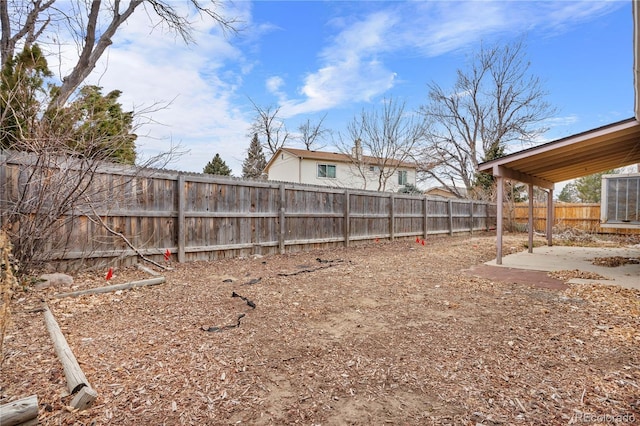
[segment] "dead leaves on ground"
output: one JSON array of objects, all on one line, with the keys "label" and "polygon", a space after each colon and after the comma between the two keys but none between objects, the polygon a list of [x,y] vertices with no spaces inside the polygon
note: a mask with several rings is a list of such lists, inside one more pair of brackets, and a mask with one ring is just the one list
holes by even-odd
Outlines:
[{"label": "dead leaves on ground", "polygon": [[[39,314],[26,311],[42,294],[29,294],[16,307],[15,326],[9,332],[3,373],[0,382],[4,400],[35,392],[43,403],[40,415],[41,424],[355,424],[566,424],[579,421],[578,415],[627,414],[640,418],[640,292],[605,285],[571,285],[565,292],[472,277],[460,271],[495,257],[495,236],[430,238],[424,246],[405,240],[317,252],[177,265],[162,286],[55,301],[51,306],[75,354],[99,395],[95,407],[81,413],[65,411],[64,379]],[[241,326],[214,333],[202,332],[203,327],[232,325],[243,312]],[[507,236],[507,245],[521,248],[527,236]],[[336,260],[331,268],[319,268],[317,258]],[[117,278],[126,281],[127,270],[118,271]],[[251,285],[243,285],[256,277],[263,279]],[[577,272],[564,272],[563,279]]]}]

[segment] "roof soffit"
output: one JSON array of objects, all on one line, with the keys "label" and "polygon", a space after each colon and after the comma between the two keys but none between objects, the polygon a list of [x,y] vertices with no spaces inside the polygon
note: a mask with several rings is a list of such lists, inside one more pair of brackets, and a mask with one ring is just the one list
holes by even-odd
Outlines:
[{"label": "roof soffit", "polygon": [[[499,171],[496,167],[503,167],[518,173],[522,173],[527,180],[522,182],[528,183],[534,178],[550,182],[559,182],[640,162],[640,123],[634,119],[629,119],[543,145],[511,154],[501,158],[483,163],[478,166],[479,171],[487,173],[495,173]],[[511,178],[519,180],[511,173]]]}]

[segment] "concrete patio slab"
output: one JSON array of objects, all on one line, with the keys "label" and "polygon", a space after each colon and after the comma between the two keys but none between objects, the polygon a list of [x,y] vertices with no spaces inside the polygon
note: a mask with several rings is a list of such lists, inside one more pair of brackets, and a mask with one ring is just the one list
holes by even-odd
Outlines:
[{"label": "concrete patio slab", "polygon": [[525,251],[502,257],[502,265],[496,265],[495,259],[485,263],[486,265],[527,270],[544,271],[577,270],[596,273],[609,279],[605,280],[596,280],[574,279],[568,283],[598,283],[614,285],[640,290],[640,264],[629,264],[613,267],[599,266],[592,263],[595,258],[620,257],[640,259],[640,246],[635,246],[623,248],[554,246],[534,247],[532,254]]}]

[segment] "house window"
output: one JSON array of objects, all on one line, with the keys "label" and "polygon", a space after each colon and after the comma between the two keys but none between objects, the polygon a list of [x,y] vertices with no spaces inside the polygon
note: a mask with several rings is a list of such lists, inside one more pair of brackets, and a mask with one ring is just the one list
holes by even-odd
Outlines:
[{"label": "house window", "polygon": [[377,166],[369,166],[369,171],[371,172],[378,173],[380,170],[381,169]]},{"label": "house window", "polygon": [[317,172],[317,176],[320,178],[336,178],[336,167],[335,165],[323,164],[318,164]]},{"label": "house window", "polygon": [[406,185],[408,182],[408,172],[406,171],[398,171],[398,184],[401,185]]}]

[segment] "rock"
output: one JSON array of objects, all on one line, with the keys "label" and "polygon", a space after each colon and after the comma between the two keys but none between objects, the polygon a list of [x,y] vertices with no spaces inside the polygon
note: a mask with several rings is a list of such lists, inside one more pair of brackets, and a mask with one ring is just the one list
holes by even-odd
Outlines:
[{"label": "rock", "polygon": [[42,281],[35,285],[36,290],[43,289],[51,287],[56,287],[54,288],[63,287],[70,287],[73,283],[73,278],[67,274],[59,273],[53,273],[49,274],[43,274],[38,278]]}]

